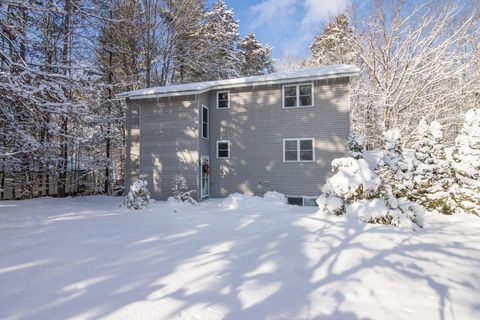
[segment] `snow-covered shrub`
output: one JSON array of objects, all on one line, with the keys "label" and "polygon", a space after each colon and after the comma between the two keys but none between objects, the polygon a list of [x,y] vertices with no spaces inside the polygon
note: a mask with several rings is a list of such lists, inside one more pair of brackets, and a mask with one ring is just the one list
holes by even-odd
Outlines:
[{"label": "snow-covered shrub", "polygon": [[173,178],[172,183],[172,191],[174,196],[168,199],[172,201],[179,203],[195,204],[198,202],[190,195],[192,194],[194,190],[189,190],[186,179],[182,176],[181,175],[177,175]]},{"label": "snow-covered shrub", "polygon": [[463,128],[460,134],[456,139],[453,154],[453,168],[456,181],[459,187],[455,195],[456,200],[461,208],[468,212],[480,215],[480,109],[470,109],[465,115]]},{"label": "snow-covered shrub", "polygon": [[130,186],[130,189],[124,200],[124,204],[127,208],[136,210],[145,208],[149,203],[150,198],[150,194],[147,188],[147,179],[146,181],[147,176],[144,174],[140,174],[139,179]]},{"label": "snow-covered shrub", "polygon": [[412,188],[413,186],[411,173],[409,170],[409,165],[405,159],[401,139],[401,132],[397,129],[391,129],[384,133],[384,149],[383,156],[377,164],[376,172],[382,179],[383,183],[390,187],[395,197],[406,197]]},{"label": "snow-covered shrub", "polygon": [[357,132],[353,129],[351,129],[349,135],[348,140],[348,144],[349,156],[355,159],[359,159],[363,158],[363,155],[365,143],[365,136]]},{"label": "snow-covered shrub", "polygon": [[369,168],[368,164],[364,159],[344,158],[337,158],[331,162],[333,174],[327,181],[322,190],[324,194],[331,196],[335,196],[349,202],[359,199],[367,199],[377,196],[381,182],[380,178]]},{"label": "snow-covered shrub", "polygon": [[265,193],[263,197],[254,196],[250,195],[246,195],[239,193],[235,193],[231,194],[226,198],[222,200],[221,205],[223,208],[230,209],[237,209],[242,207],[247,208],[254,208],[258,209],[263,208],[269,208],[273,205],[278,205],[282,206],[286,204],[287,200],[286,196],[282,194],[277,192],[270,191]]},{"label": "snow-covered shrub", "polygon": [[337,215],[348,214],[358,217],[360,220],[371,223],[376,223],[389,224],[401,227],[417,228],[413,225],[422,226],[423,208],[405,199],[397,199],[392,192],[390,186],[383,184],[381,178],[370,168],[364,159],[344,158],[340,158],[332,161],[332,166],[333,174],[327,181],[322,190],[323,194],[317,199],[317,203],[320,209],[327,213]]},{"label": "snow-covered shrub", "polygon": [[445,214],[450,214],[454,213],[457,207],[451,191],[454,182],[450,163],[446,158],[445,147],[443,143],[443,136],[441,124],[434,120],[429,126],[425,119],[421,119],[416,132],[417,134],[416,142],[414,144],[413,173],[413,188],[409,195],[410,199],[430,209],[437,210]]},{"label": "snow-covered shrub", "polygon": [[278,192],[273,191],[269,191],[264,194],[263,198],[270,201],[278,203],[287,204],[288,201],[286,195]]}]

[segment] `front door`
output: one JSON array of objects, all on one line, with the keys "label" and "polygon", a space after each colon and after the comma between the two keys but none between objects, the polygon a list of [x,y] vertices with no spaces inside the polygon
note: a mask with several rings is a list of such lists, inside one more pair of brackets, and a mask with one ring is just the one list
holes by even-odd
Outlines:
[{"label": "front door", "polygon": [[210,183],[209,178],[210,174],[209,161],[209,157],[207,156],[202,156],[201,159],[201,198],[203,198],[209,196],[210,188]]}]

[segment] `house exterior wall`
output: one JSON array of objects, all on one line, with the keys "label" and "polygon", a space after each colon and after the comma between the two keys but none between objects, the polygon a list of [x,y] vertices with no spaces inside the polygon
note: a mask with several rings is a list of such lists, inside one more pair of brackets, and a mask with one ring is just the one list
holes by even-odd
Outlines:
[{"label": "house exterior wall", "polygon": [[[138,172],[147,173],[152,197],[162,201],[171,195],[171,181],[176,174],[183,174],[190,188],[196,190],[195,197],[200,198],[200,157],[207,154],[210,158],[210,197],[224,197],[234,192],[260,195],[267,191],[277,191],[292,196],[318,196],[329,172],[332,159],[347,155],[347,139],[350,127],[349,78],[314,80],[314,107],[282,108],[282,89],[284,84],[230,88],[230,109],[216,109],[216,90],[193,96],[183,96],[155,99],[128,100],[126,128],[127,151],[126,168],[126,187],[138,176]],[[299,138],[315,138],[315,162],[283,162],[283,139],[294,139]],[[209,139],[201,138],[201,117],[202,105],[209,107]],[[217,140],[230,140],[230,159],[217,159]]]},{"label": "house exterior wall", "polygon": [[125,163],[125,189],[127,193],[131,184],[138,179],[139,160],[140,150],[140,141],[139,106],[138,101],[127,100],[127,106],[125,114],[126,117],[125,122],[125,134],[126,146],[125,150],[126,154]]},{"label": "house exterior wall", "polygon": [[[224,197],[233,192],[261,195],[267,191],[277,191],[289,195],[318,196],[330,170],[330,164],[333,159],[347,155],[347,140],[350,126],[349,111],[349,89],[348,78],[314,81],[314,107],[282,108],[282,85],[277,85],[230,89],[230,109],[214,109],[211,113],[210,125],[211,175],[211,197]],[[315,162],[283,162],[283,138],[315,138]],[[231,150],[229,159],[218,159],[216,153],[216,140],[230,140]],[[211,91],[210,96],[210,106],[216,106],[216,91]]]},{"label": "house exterior wall", "polygon": [[[140,143],[138,161],[133,152],[127,152],[127,163],[129,163],[129,170],[133,171],[138,167],[140,173],[146,173],[148,177],[148,187],[154,199],[164,200],[171,195],[171,184],[175,175],[179,174],[185,177],[188,185],[195,189],[197,185],[198,157],[198,111],[196,97],[192,96],[171,97],[158,99],[145,99],[128,102],[129,107],[138,108]],[[127,135],[127,145],[136,145],[137,143],[134,138]],[[127,186],[132,182],[131,177],[128,182]],[[137,167],[134,166],[135,162],[139,163]]]}]

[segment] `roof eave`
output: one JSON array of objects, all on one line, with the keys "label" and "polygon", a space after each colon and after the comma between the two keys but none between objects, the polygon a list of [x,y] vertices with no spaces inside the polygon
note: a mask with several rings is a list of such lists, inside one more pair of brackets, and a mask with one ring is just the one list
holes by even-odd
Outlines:
[{"label": "roof eave", "polygon": [[149,99],[180,96],[201,94],[207,92],[211,90],[220,90],[239,87],[245,87],[267,85],[279,84],[293,82],[309,81],[318,80],[339,78],[348,77],[354,77],[359,75],[359,71],[355,72],[350,72],[331,74],[316,76],[281,79],[252,82],[238,83],[234,84],[214,85],[205,89],[201,90],[196,90],[176,91],[167,93],[163,93],[141,94],[139,95],[122,93],[117,95],[117,97],[134,100],[143,99]]}]

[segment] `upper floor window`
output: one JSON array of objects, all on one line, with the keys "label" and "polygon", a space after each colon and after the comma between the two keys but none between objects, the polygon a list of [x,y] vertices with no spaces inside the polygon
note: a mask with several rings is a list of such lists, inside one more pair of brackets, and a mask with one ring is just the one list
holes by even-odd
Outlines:
[{"label": "upper floor window", "polygon": [[221,141],[217,141],[217,158],[229,158],[230,156],[230,141],[228,140],[219,140]]},{"label": "upper floor window", "polygon": [[315,157],[315,151],[314,147],[315,143],[314,139],[309,138],[307,139],[284,139],[283,144],[284,158],[284,162],[303,162],[314,161]]},{"label": "upper floor window", "polygon": [[217,108],[220,109],[225,109],[230,107],[230,92],[228,91],[221,91],[217,92]]},{"label": "upper floor window", "polygon": [[202,108],[202,138],[207,139],[208,139],[209,120],[209,108],[203,105]]},{"label": "upper floor window", "polygon": [[313,83],[307,83],[309,84],[287,85],[283,85],[283,107],[285,108],[308,107],[313,106]]}]

